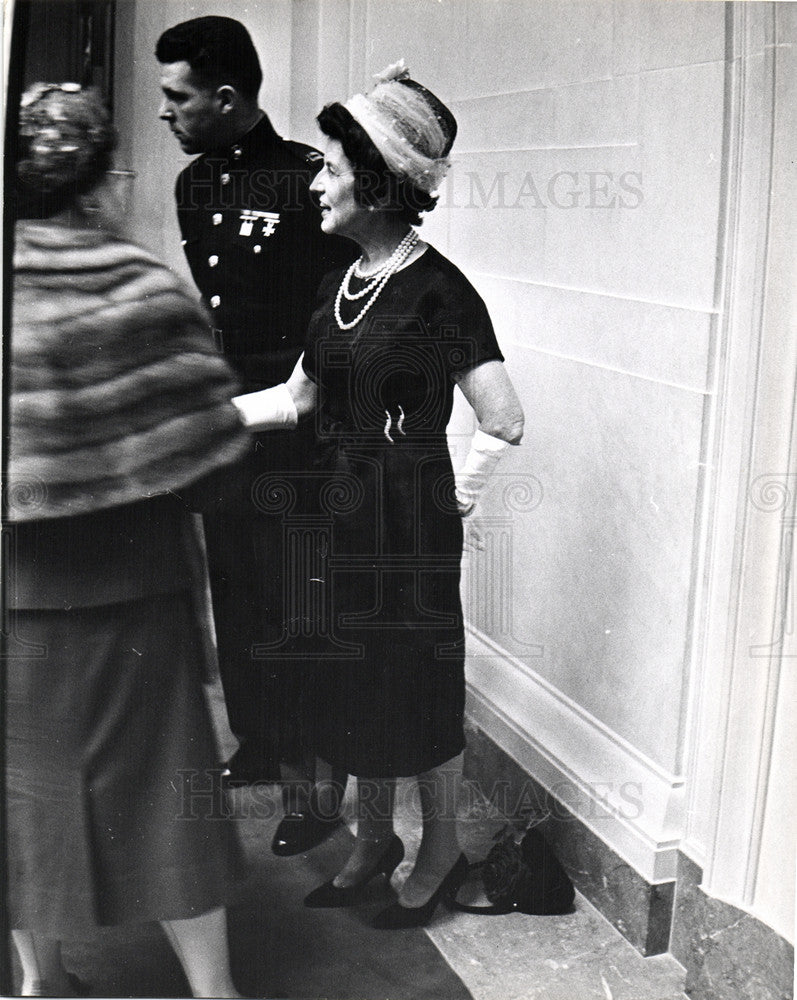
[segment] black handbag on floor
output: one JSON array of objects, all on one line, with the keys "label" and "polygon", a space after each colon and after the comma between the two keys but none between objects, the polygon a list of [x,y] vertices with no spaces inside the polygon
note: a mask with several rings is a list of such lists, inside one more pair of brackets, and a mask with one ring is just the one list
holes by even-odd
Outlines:
[{"label": "black handbag on floor", "polygon": [[553,851],[537,828],[531,828],[526,831],[520,843],[516,843],[511,830],[505,831],[498,843],[493,846],[484,861],[471,865],[471,873],[481,875],[484,893],[491,905],[485,906],[467,904],[454,901],[455,908],[465,912],[481,914],[505,914],[516,911],[536,915],[559,915],[572,912],[575,893],[573,885]]}]

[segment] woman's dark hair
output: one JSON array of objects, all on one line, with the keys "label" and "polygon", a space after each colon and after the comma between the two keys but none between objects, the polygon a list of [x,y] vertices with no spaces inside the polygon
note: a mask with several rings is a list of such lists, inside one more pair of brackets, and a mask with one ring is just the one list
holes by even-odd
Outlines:
[{"label": "woman's dark hair", "polygon": [[324,107],[316,118],[323,133],[330,138],[339,141],[347,158],[353,166],[355,178],[354,196],[358,203],[365,207],[372,206],[397,213],[402,221],[415,226],[422,224],[420,215],[431,211],[436,207],[437,197],[420,189],[407,179],[399,177],[388,168],[382,156],[366,132],[342,104],[335,102]]},{"label": "woman's dark hair", "polygon": [[227,84],[234,86],[244,98],[250,101],[256,100],[262,81],[262,72],[258,56],[248,31],[238,20],[220,16],[204,16],[180,23],[164,31],[156,45],[155,56],[161,64],[186,61],[198,80],[210,88]]}]

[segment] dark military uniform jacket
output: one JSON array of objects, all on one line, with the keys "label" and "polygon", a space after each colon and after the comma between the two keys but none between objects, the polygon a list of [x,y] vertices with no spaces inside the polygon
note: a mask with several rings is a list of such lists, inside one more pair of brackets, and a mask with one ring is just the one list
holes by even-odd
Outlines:
[{"label": "dark military uniform jacket", "polygon": [[202,154],[178,176],[175,196],[184,249],[197,287],[210,311],[219,346],[242,378],[244,391],[254,391],[287,380],[302,350],[318,284],[323,274],[354,259],[357,250],[348,240],[324,235],[320,228],[320,212],[308,189],[323,160],[314,148],[279,137],[266,115],[236,145]]}]

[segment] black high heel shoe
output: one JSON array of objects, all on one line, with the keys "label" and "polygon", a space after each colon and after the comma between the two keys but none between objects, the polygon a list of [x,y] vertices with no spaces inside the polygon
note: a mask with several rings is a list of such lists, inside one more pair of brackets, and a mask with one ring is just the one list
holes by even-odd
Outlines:
[{"label": "black high heel shoe", "polygon": [[282,857],[291,856],[308,851],[321,843],[342,824],[340,809],[345,785],[338,782],[333,808],[322,808],[317,786],[313,788],[305,807],[287,811],[276,828],[271,847],[274,854]]},{"label": "black high heel shoe", "polygon": [[381,874],[388,882],[395,869],[404,857],[404,845],[398,836],[393,834],[387,846],[375,863],[365,874],[364,878],[354,886],[336,887],[333,879],[323,884],[308,894],[304,901],[304,905],[311,908],[329,908],[355,906],[367,898],[366,887],[373,878]]},{"label": "black high heel shoe", "polygon": [[462,853],[430,898],[420,907],[406,907],[396,902],[376,916],[372,924],[376,929],[397,929],[424,926],[429,922],[438,904],[442,902],[449,906],[466,877],[469,869],[469,862]]}]

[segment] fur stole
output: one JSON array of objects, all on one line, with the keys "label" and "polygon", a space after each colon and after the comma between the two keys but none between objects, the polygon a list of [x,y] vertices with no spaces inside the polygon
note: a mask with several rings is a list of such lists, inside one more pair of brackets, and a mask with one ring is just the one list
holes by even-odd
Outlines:
[{"label": "fur stole", "polygon": [[194,298],[169,270],[140,248],[101,232],[27,221],[17,224],[10,354],[9,447],[7,513],[12,522],[81,514],[139,500],[184,487],[243,454],[248,440],[231,399],[236,390],[235,378],[213,344],[205,315]]}]

